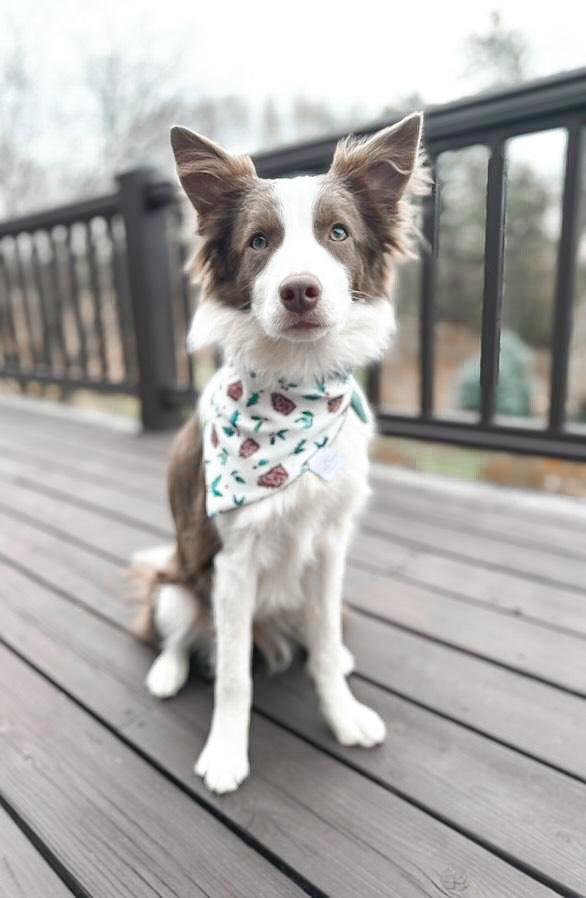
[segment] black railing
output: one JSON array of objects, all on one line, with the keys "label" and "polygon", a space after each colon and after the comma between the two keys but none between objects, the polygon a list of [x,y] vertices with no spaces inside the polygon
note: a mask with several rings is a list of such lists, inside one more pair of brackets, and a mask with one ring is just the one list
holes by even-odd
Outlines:
[{"label": "black railing", "polygon": [[[586,460],[586,434],[566,423],[566,399],[575,287],[579,221],[584,172],[584,127],[586,120],[586,69],[527,84],[519,88],[429,109],[426,114],[426,148],[434,170],[443,153],[481,144],[488,148],[480,373],[480,410],[477,418],[439,415],[434,405],[439,201],[437,185],[423,207],[423,231],[428,248],[422,258],[419,303],[419,399],[415,415],[391,414],[380,406],[380,369],[368,372],[368,394],[377,412],[381,433],[489,448]],[[195,396],[193,365],[185,363],[184,340],[192,309],[192,295],[182,267],[187,253],[181,236],[180,207],[173,185],[160,182],[151,170],[139,170],[120,176],[116,194],[0,224],[0,311],[2,327],[0,375],[24,383],[32,381],[139,395],[144,427],[159,428],[175,424],[181,405]],[[546,423],[502,420],[496,413],[502,300],[508,141],[518,136],[551,129],[564,129],[567,136],[561,231],[558,249],[548,414]],[[325,171],[340,134],[254,156],[260,176],[276,177]],[[389,122],[376,122],[362,133],[370,133]]]}]

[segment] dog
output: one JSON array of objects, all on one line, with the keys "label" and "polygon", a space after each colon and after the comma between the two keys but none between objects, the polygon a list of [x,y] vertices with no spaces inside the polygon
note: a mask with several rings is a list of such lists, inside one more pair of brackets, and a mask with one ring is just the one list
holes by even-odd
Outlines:
[{"label": "dog", "polygon": [[352,371],[380,359],[396,331],[392,297],[396,263],[413,252],[416,194],[425,192],[427,182],[421,147],[422,114],[416,113],[366,139],[348,138],[339,143],[327,174],[272,180],[259,178],[250,157],[232,155],[215,143],[182,127],[172,127],[171,138],[180,183],[197,212],[199,245],[193,265],[202,290],[187,340],[190,351],[218,343],[226,361],[203,391],[198,409],[176,438],[169,470],[169,495],[176,531],[176,544],[137,554],[131,569],[146,605],[137,629],[144,638],[156,632],[163,648],[146,677],[148,691],[162,699],[175,694],[187,680],[190,652],[198,651],[215,672],[214,711],[208,738],[194,770],[216,794],[235,790],[249,774],[248,739],[252,693],[251,656],[255,644],[275,669],[287,667],[296,646],[304,647],[324,718],[341,745],[372,747],[385,740],[385,726],[379,715],[354,697],[347,681],[354,659],[342,642],[342,589],[346,554],[354,522],[368,496],[368,442],[373,433],[372,413]]}]

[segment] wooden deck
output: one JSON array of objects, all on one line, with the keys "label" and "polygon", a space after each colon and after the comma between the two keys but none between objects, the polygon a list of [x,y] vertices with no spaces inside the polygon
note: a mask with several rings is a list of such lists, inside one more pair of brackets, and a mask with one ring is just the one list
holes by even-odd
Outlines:
[{"label": "wooden deck", "polygon": [[353,685],[358,696],[380,710],[388,725],[388,741],[376,751],[346,750],[334,743],[317,713],[312,691],[301,668],[274,679],[256,676],[252,732],[252,775],[238,793],[219,799],[208,793],[191,768],[209,728],[211,687],[196,677],[178,698],[160,704],[146,693],[143,682],[154,653],[127,635],[128,610],[120,575],[132,551],[169,539],[171,531],[165,500],[164,463],[169,437],[131,435],[5,403],[0,405],[0,895],[4,898],[196,896],[291,896],[295,895],[502,898],[586,895],[586,512],[560,500],[516,501],[508,491],[459,489],[375,470],[373,499],[353,548],[345,595],[351,608],[347,639],[358,660]]}]

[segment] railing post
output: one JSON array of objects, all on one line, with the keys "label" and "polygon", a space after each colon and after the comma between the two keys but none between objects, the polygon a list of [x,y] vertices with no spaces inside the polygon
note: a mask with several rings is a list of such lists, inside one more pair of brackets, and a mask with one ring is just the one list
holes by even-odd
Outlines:
[{"label": "railing post", "polygon": [[176,377],[175,342],[172,313],[171,286],[165,224],[167,203],[159,197],[157,202],[149,202],[149,189],[161,180],[152,168],[138,168],[118,175],[120,206],[125,225],[129,284],[137,353],[142,424],[145,429],[161,430],[177,426],[180,420],[180,410],[165,403],[165,388],[174,384]]}]

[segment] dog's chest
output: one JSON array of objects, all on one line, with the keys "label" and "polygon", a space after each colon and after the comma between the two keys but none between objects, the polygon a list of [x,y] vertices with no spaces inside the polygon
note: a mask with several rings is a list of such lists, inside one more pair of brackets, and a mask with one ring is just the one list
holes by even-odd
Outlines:
[{"label": "dog's chest", "polygon": [[325,480],[311,470],[286,488],[263,500],[237,511],[218,516],[217,521],[223,544],[230,551],[247,535],[246,543],[251,546],[251,534],[257,580],[257,616],[271,615],[277,611],[296,608],[303,599],[303,578],[308,568],[318,562],[321,542],[337,531],[343,534],[351,518],[363,507],[368,494],[368,444],[371,428],[350,411],[335,442],[335,451],[344,458],[344,464],[332,480]]}]

